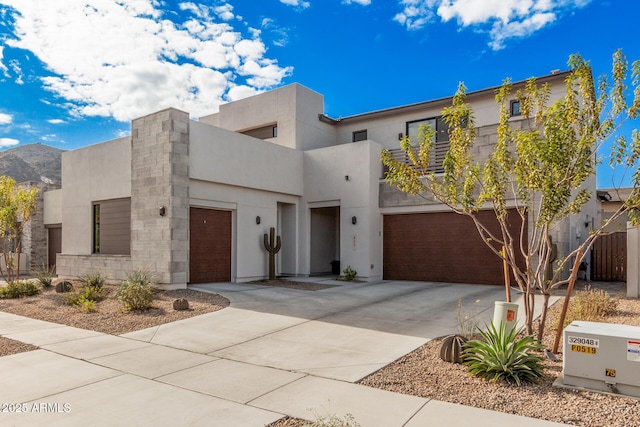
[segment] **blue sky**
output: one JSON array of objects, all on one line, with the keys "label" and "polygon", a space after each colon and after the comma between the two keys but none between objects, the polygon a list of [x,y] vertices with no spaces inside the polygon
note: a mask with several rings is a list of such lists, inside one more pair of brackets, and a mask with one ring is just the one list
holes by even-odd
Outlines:
[{"label": "blue sky", "polygon": [[[36,142],[64,149],[72,149],[129,134],[129,120],[171,106],[190,112],[193,118],[217,111],[217,105],[297,81],[325,96],[325,113],[335,118],[453,95],[459,81],[464,81],[470,91],[499,85],[505,77],[520,80],[565,68],[568,55],[577,51],[592,62],[595,76],[609,72],[612,52],[620,47],[631,61],[640,58],[637,30],[640,2],[633,0],[233,0],[226,1],[126,0],[0,0],[0,150]],[[610,173],[600,168],[598,187],[611,187]]]}]

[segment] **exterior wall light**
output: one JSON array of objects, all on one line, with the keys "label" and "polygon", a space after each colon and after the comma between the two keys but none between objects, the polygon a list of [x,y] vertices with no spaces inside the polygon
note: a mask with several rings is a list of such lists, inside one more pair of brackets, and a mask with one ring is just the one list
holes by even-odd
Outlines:
[{"label": "exterior wall light", "polygon": [[163,206],[162,205],[159,209],[159,215],[161,216],[165,216],[166,214],[166,208]]},{"label": "exterior wall light", "polygon": [[357,222],[357,218],[356,216],[352,216],[351,221],[354,226]]},{"label": "exterior wall light", "polygon": [[256,224],[260,224],[261,222],[261,218],[260,216],[256,216]]}]

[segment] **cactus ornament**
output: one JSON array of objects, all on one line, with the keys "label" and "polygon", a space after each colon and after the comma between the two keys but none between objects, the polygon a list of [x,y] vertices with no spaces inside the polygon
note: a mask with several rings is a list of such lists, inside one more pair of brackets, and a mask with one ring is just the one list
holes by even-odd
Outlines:
[{"label": "cactus ornament", "polygon": [[281,240],[280,236],[277,236],[274,244],[275,228],[271,226],[269,234],[270,235],[264,234],[264,246],[269,254],[269,280],[275,280],[275,254],[278,253],[281,247]]},{"label": "cactus ornament", "polygon": [[464,363],[463,353],[464,345],[468,340],[464,337],[460,335],[449,335],[443,339],[441,346],[440,353],[440,358],[446,362],[455,363]]}]

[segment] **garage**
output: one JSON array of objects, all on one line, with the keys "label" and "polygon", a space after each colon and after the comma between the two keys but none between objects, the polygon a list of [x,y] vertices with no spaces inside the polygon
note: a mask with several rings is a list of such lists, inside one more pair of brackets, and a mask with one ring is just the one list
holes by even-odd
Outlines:
[{"label": "garage", "polygon": [[232,231],[232,215],[231,211],[197,208],[191,207],[190,212],[190,241],[189,264],[189,283],[231,282],[231,253]]},{"label": "garage", "polygon": [[[502,261],[483,242],[472,220],[466,216],[448,212],[439,213],[424,213],[385,215],[383,225],[384,229],[383,240],[383,278],[391,280],[406,280],[482,284],[504,284]],[[490,224],[491,231],[499,233],[499,227],[493,211],[480,211],[477,216],[484,224]],[[515,211],[510,214],[512,235],[519,235],[521,220]]]}]

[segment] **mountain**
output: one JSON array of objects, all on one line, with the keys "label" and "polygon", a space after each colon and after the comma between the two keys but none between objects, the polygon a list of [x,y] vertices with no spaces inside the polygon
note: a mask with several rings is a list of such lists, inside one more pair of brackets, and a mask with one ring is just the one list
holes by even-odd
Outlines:
[{"label": "mountain", "polygon": [[9,176],[13,178],[19,183],[27,181],[38,181],[61,184],[61,155],[66,150],[63,150],[38,143],[34,143],[10,149],[0,153],[0,175]]}]

